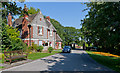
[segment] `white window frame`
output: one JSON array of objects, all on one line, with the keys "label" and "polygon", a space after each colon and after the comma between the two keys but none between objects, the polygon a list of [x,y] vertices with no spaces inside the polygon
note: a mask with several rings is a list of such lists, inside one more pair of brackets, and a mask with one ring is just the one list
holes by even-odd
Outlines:
[{"label": "white window frame", "polygon": [[[39,40],[39,44],[37,45],[42,46],[42,44],[43,44],[41,40]],[[40,44],[40,42],[41,42],[41,43]]]},{"label": "white window frame", "polygon": [[40,25],[39,27],[39,31],[38,29],[40,35],[44,34],[43,33],[43,29]]},{"label": "white window frame", "polygon": [[52,41],[49,46],[52,47]]},{"label": "white window frame", "polygon": [[54,31],[50,30],[50,36],[52,36],[53,32]]}]

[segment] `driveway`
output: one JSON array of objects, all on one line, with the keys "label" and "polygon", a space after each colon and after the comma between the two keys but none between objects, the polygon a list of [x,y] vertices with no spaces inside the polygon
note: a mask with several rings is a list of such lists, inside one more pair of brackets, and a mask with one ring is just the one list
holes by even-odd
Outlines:
[{"label": "driveway", "polygon": [[89,56],[85,51],[81,50],[72,50],[72,52],[70,53],[65,53],[57,54],[50,56],[40,59],[36,60],[32,62],[28,63],[18,66],[7,69],[4,71],[112,71],[112,70],[104,66],[99,64],[89,57]]}]

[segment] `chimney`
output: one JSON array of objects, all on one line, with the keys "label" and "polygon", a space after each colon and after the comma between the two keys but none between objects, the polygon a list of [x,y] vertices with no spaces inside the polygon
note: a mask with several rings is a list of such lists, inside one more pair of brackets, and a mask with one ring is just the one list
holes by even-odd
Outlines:
[{"label": "chimney", "polygon": [[10,13],[9,12],[8,19],[8,25],[11,26],[12,26],[12,17]]},{"label": "chimney", "polygon": [[24,5],[24,11],[26,11],[27,13],[28,9],[25,3]]},{"label": "chimney", "polygon": [[45,17],[50,21],[50,17],[49,16]]},{"label": "chimney", "polygon": [[28,13],[28,9],[25,3],[24,6],[24,18],[28,17],[27,11]]}]

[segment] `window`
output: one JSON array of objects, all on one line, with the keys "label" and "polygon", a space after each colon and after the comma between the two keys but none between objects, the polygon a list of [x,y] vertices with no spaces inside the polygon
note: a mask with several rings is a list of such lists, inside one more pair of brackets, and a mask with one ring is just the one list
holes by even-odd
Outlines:
[{"label": "window", "polygon": [[40,18],[40,22],[42,19],[43,18]]},{"label": "window", "polygon": [[42,46],[42,41],[39,41],[39,46]]},{"label": "window", "polygon": [[42,31],[42,27],[39,26],[39,30],[38,30],[40,35],[42,35],[43,29]]},{"label": "window", "polygon": [[50,42],[50,46],[52,47],[52,42]]},{"label": "window", "polygon": [[64,46],[64,48],[72,48],[69,46]]},{"label": "window", "polygon": [[52,36],[52,30],[50,30],[50,36]]}]

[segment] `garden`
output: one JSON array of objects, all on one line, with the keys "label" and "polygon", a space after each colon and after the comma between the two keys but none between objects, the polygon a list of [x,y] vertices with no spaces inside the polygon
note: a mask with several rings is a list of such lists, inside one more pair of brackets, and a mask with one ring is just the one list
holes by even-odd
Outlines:
[{"label": "garden", "polygon": [[[31,61],[38,59],[52,55],[59,53],[61,53],[62,50],[60,49],[55,50],[51,47],[49,47],[47,51],[43,51],[44,47],[43,49],[43,46],[37,46],[36,44],[32,43],[32,46],[27,47],[27,44],[26,47],[25,45],[26,49],[21,49],[23,52],[28,54],[27,59],[29,60],[33,60]],[[6,60],[5,61],[5,57],[4,53],[0,53],[0,59],[1,57],[0,62],[0,63],[4,63]],[[12,60],[12,63],[16,63],[17,62],[21,60],[17,59],[14,59],[16,60]],[[3,65],[3,67],[1,66],[0,65],[0,69],[5,68]],[[7,63],[7,64],[11,65],[12,64]],[[16,50],[14,51],[18,51],[20,50]],[[9,50],[8,52],[10,52]],[[24,58],[23,60],[25,60]],[[9,62],[8,60],[7,62]],[[16,62],[14,62],[14,61],[15,61]]]},{"label": "garden", "polygon": [[[16,55],[20,57],[19,54],[26,55],[21,53],[26,53],[27,56],[23,56],[26,58],[32,60],[40,59],[41,58],[52,55],[58,53],[59,53],[62,51],[58,49],[59,50],[54,50],[51,46],[50,48],[49,46],[47,51],[43,51],[44,47],[42,46],[37,46],[37,44],[31,43],[31,46],[28,47],[28,44],[23,42],[20,38],[20,31],[18,29],[8,25],[7,19],[8,17],[8,13],[11,13],[12,17],[13,20],[14,18],[14,16],[19,15],[21,16],[24,15],[25,12],[23,11],[25,10],[20,7],[17,7],[16,2],[3,2],[2,4],[0,3],[2,6],[3,7],[2,12],[2,20],[0,20],[1,24],[1,28],[0,26],[1,31],[0,32],[1,32],[0,35],[2,39],[2,41],[0,43],[1,43],[0,52],[0,69],[5,67],[2,67],[2,63],[4,64],[5,61],[9,62],[10,61],[12,60],[5,60],[6,58],[7,55],[11,55],[9,56],[12,57],[16,56]],[[35,9],[31,11],[35,12],[35,10],[37,14],[40,11],[36,11]],[[20,60],[16,59],[14,60],[18,60],[18,61]],[[10,8],[12,7],[15,9]],[[8,57],[7,57],[8,59],[10,58]],[[5,53],[6,51],[6,55]],[[14,61],[13,59],[12,61]]]},{"label": "garden", "polygon": [[[19,37],[20,35],[20,33],[17,28],[14,28],[3,23],[2,26],[2,44],[0,50],[1,50],[0,55],[0,63],[4,63],[5,61],[10,62],[6,60],[5,59],[6,55],[11,55],[12,56],[17,55],[18,53],[18,57],[19,55],[19,52],[17,52],[17,54],[15,53],[11,53],[13,54],[9,53],[5,55],[4,53],[7,52],[9,52],[22,51],[20,54],[23,53],[27,53],[28,55],[27,54],[27,59],[34,60],[42,58],[48,56],[58,53],[59,53],[62,51],[58,49],[57,51],[52,48],[53,47],[48,47],[48,50],[43,52],[44,47],[42,46],[37,46],[37,44],[31,43],[31,46],[28,46],[28,44],[23,42]],[[0,66],[0,69],[5,67]],[[17,60],[19,59],[14,59]],[[12,61],[14,61],[13,59]]]}]

